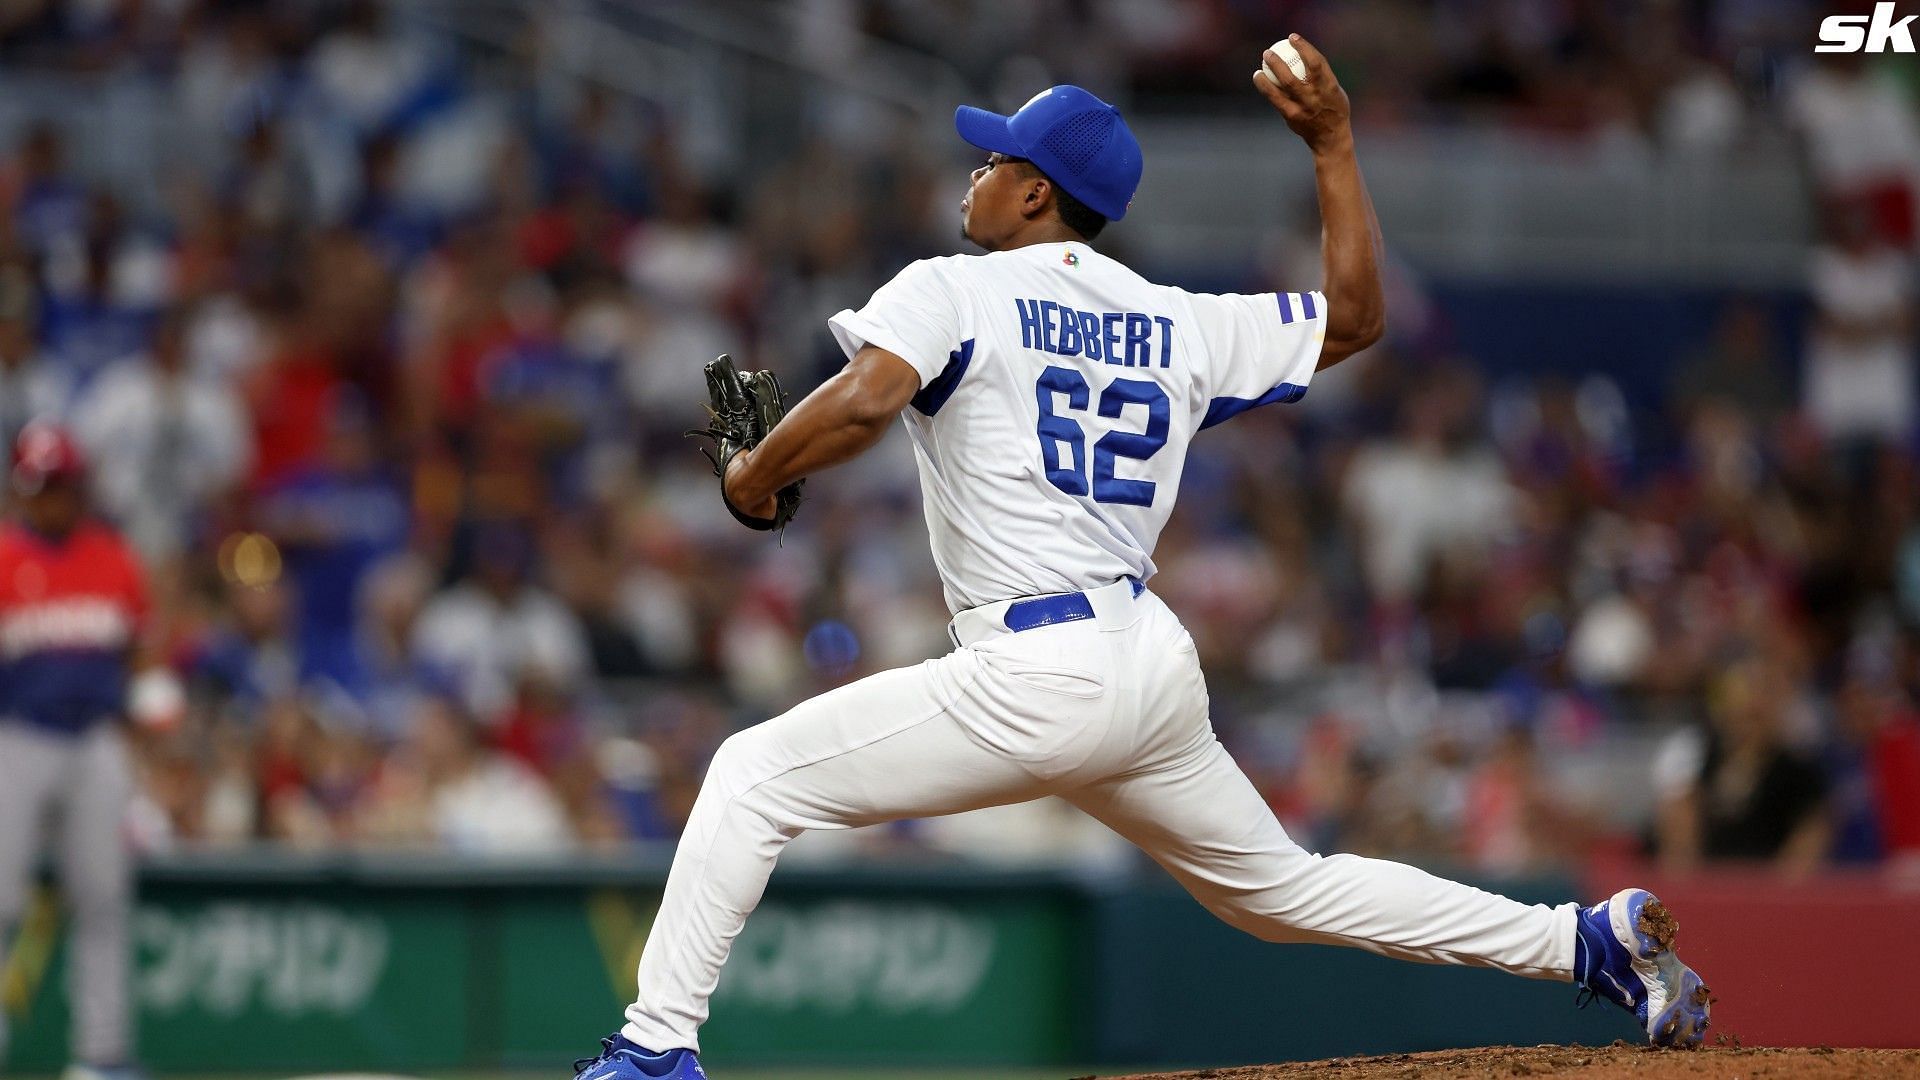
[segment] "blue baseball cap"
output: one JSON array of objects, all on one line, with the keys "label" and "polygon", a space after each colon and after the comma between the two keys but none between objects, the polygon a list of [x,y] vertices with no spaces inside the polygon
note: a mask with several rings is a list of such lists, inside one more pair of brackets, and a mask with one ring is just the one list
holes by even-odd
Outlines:
[{"label": "blue baseball cap", "polygon": [[1029,160],[1068,192],[1110,221],[1123,218],[1144,171],[1141,147],[1115,107],[1074,85],[1058,85],[1039,93],[1009,117],[971,106],[959,106],[954,117],[959,137],[980,149]]}]

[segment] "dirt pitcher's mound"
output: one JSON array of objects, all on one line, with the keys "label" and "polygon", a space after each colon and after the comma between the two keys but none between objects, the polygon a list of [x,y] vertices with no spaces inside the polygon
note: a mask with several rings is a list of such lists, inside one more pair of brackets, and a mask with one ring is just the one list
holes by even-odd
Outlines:
[{"label": "dirt pitcher's mound", "polygon": [[1546,1076],[1579,1080],[1751,1080],[1756,1077],[1783,1080],[1855,1080],[1920,1077],[1920,1050],[1761,1048],[1714,1047],[1690,1052],[1618,1044],[1598,1048],[1546,1045],[1531,1047],[1496,1047],[1341,1059],[1122,1078],[1116,1080],[1300,1080],[1314,1076],[1342,1080],[1484,1080],[1525,1076]]}]

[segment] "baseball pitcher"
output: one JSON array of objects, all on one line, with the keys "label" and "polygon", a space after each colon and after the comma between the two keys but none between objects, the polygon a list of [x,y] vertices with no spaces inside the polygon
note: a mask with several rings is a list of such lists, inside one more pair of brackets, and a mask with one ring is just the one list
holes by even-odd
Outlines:
[{"label": "baseball pitcher", "polygon": [[[1491,967],[1523,976],[1573,982],[1632,1011],[1656,1044],[1697,1044],[1708,1022],[1709,993],[1673,952],[1674,920],[1656,898],[1632,888],[1590,907],[1526,905],[1386,861],[1308,853],[1293,842],[1210,729],[1207,690],[1191,636],[1151,589],[1154,544],[1177,500],[1187,446],[1197,433],[1255,407],[1299,401],[1318,372],[1377,341],[1383,330],[1380,236],[1354,150],[1347,98],[1321,53],[1294,35],[1306,76],[1255,74],[1254,85],[1312,151],[1323,223],[1324,291],[1247,295],[1201,295],[1149,282],[1092,246],[1105,224],[1125,216],[1143,170],[1141,149],[1117,110],[1073,85],[1046,89],[1010,117],[964,106],[955,114],[959,136],[988,154],[961,205],[963,235],[987,252],[910,264],[860,308],[829,319],[849,364],[782,418],[777,384],[710,365],[715,458],[728,507],[759,528],[781,526],[798,508],[800,479],[863,453],[903,416],[919,464],[930,542],[953,614],[949,655],[838,688],[729,739],[715,756],[681,842],[638,971],[638,996],[598,1056],[576,1063],[576,1080],[702,1077],[697,1037],[730,946],[761,896],[783,845],[804,830],[845,828],[1060,795],[1140,846],[1221,919],[1264,940],[1347,945],[1406,960]],[[1289,72],[1271,50],[1267,70]]]}]

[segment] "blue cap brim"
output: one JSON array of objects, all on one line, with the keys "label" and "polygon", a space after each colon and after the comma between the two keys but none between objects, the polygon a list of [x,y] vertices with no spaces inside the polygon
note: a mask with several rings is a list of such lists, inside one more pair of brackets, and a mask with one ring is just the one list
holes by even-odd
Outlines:
[{"label": "blue cap brim", "polygon": [[981,149],[1017,157],[1027,157],[1027,152],[1015,139],[1010,130],[1009,117],[976,107],[962,105],[957,108],[955,114],[955,126],[958,134],[966,142]]}]

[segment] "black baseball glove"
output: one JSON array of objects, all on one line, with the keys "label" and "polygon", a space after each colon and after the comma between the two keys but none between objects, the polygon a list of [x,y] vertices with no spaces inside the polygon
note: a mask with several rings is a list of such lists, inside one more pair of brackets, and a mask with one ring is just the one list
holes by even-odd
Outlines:
[{"label": "black baseball glove", "polygon": [[713,448],[701,447],[722,482],[722,500],[736,519],[750,528],[765,531],[783,529],[793,518],[801,502],[804,481],[794,481],[775,494],[776,510],[773,518],[757,518],[744,513],[725,497],[724,485],[728,462],[738,453],[758,445],[785,414],[785,397],[775,373],[766,370],[743,372],[737,370],[730,355],[724,354],[704,366],[709,396],[710,426],[687,432],[689,436],[703,436],[714,440]]}]

